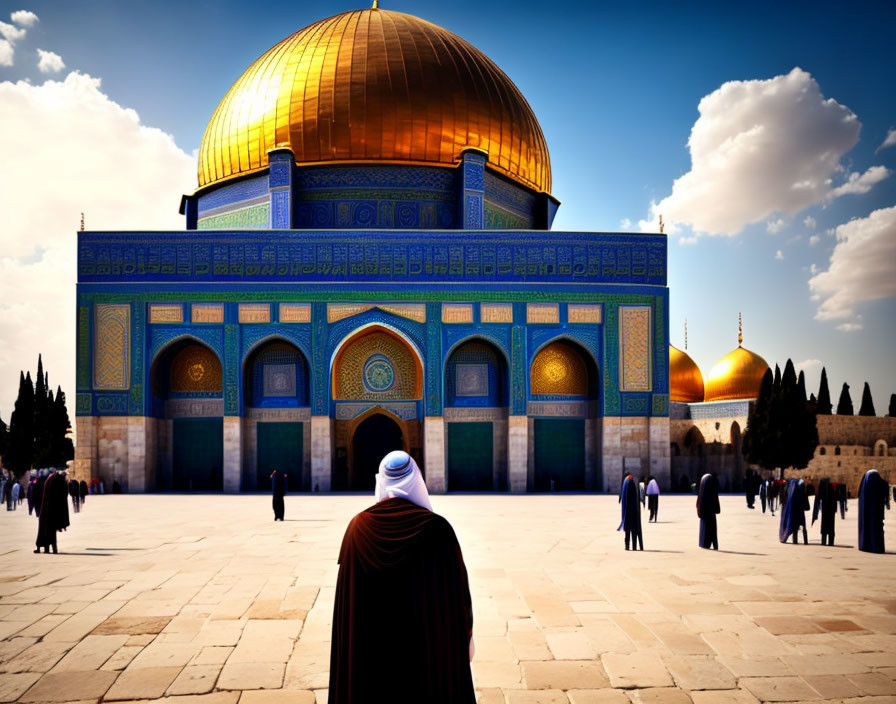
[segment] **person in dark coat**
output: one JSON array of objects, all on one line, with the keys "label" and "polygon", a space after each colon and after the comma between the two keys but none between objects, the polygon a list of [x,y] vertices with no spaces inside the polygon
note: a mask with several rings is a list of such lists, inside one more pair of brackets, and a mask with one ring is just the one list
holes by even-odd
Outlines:
[{"label": "person in dark coat", "polygon": [[836,492],[829,478],[823,478],[820,482],[814,499],[812,525],[821,513],[821,544],[834,546],[835,522],[838,505]]},{"label": "person in dark coat", "polygon": [[755,499],[757,492],[757,483],[755,482],[756,472],[752,469],[747,469],[745,473],[745,489],[746,503],[748,508],[753,509],[755,508]]},{"label": "person in dark coat", "polygon": [[717,521],[716,516],[720,513],[719,490],[719,483],[715,474],[707,473],[701,478],[698,496],[696,504],[697,514],[700,519],[699,546],[705,549],[718,549]]},{"label": "person in dark coat", "polygon": [[866,552],[885,553],[884,530],[884,512],[890,508],[889,493],[889,486],[876,469],[871,469],[864,474],[859,489],[858,549]]},{"label": "person in dark coat", "polygon": [[14,477],[10,475],[3,484],[2,495],[2,501],[6,503],[7,511],[13,511],[12,488],[15,481]]},{"label": "person in dark coat", "polygon": [[392,704],[476,704],[470,662],[474,653],[472,603],[465,564],[455,533],[447,520],[433,512],[421,473],[409,454],[397,450],[385,456],[376,479],[376,504],[355,516],[347,528],[339,554],[339,567],[333,611],[328,702],[332,704],[364,704],[383,701]]},{"label": "person in dark coat", "polygon": [[87,483],[85,480],[81,480],[79,485],[80,495],[80,499],[82,508],[86,501],[86,497],[89,492],[89,488]]},{"label": "person in dark coat", "polygon": [[68,483],[68,491],[71,498],[74,512],[79,514],[80,510],[80,488],[79,484],[75,479],[71,479]]},{"label": "person in dark coat", "polygon": [[285,512],[285,503],[284,499],[286,491],[286,474],[275,469],[270,476],[272,487],[274,521],[278,520],[283,521]]},{"label": "person in dark coat", "polygon": [[64,473],[57,472],[52,474],[46,479],[42,493],[42,504],[39,519],[39,526],[34,553],[39,553],[42,546],[47,554],[52,546],[53,554],[57,553],[57,532],[65,530],[69,525],[68,500],[68,486]]},{"label": "person in dark coat", "polygon": [[624,479],[620,493],[619,502],[621,506],[621,522],[616,531],[625,530],[625,549],[629,550],[630,540],[632,549],[639,549],[643,551],[643,540],[641,524],[640,490],[632,474],[628,474]]},{"label": "person in dark coat", "polygon": [[786,501],[782,509],[779,528],[779,542],[786,542],[792,535],[794,544],[798,544],[798,531],[802,529],[804,544],[808,544],[805,512],[810,508],[804,479],[791,479],[787,488]]},{"label": "person in dark coat", "polygon": [[846,484],[842,483],[835,483],[834,485],[836,492],[837,499],[839,503],[841,519],[845,520],[845,514],[848,509],[848,492]]},{"label": "person in dark coat", "polygon": [[39,518],[42,505],[43,491],[47,478],[45,470],[40,470],[36,481],[33,496],[35,515]]}]

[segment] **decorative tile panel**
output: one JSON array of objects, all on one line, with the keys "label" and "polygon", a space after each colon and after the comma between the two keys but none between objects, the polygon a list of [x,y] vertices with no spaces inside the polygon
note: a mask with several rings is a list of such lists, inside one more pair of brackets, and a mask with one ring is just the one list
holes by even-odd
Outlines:
[{"label": "decorative tile panel", "polygon": [[239,304],[238,313],[238,317],[239,323],[270,323],[270,319],[271,309],[269,304]]},{"label": "decorative tile panel", "polygon": [[223,304],[197,304],[193,303],[191,307],[191,321],[194,323],[213,323],[222,324],[224,321],[224,309]]},{"label": "decorative tile panel", "polygon": [[391,314],[421,323],[426,322],[426,315],[425,304],[384,304],[380,303],[348,304],[334,304],[327,304],[327,319],[330,324],[374,309],[378,309]]},{"label": "decorative tile panel", "polygon": [[279,306],[279,321],[282,323],[311,323],[311,306],[307,303],[281,303]]},{"label": "decorative tile panel", "polygon": [[94,388],[98,390],[127,390],[130,385],[130,320],[131,308],[129,304],[97,304],[95,308],[94,367]]},{"label": "decorative tile panel", "polygon": [[489,392],[488,374],[489,368],[489,364],[470,364],[460,363],[455,366],[456,380],[456,396],[488,396]]},{"label": "decorative tile panel", "polygon": [[296,396],[297,385],[296,365],[294,364],[263,364],[263,395],[266,397],[273,397]]},{"label": "decorative tile panel", "polygon": [[599,304],[569,304],[567,308],[567,322],[577,324],[598,324],[602,323],[602,315],[603,307]]},{"label": "decorative tile panel", "polygon": [[480,309],[480,318],[482,323],[513,323],[513,309],[511,303],[482,303]]},{"label": "decorative tile panel", "polygon": [[527,303],[527,323],[559,323],[559,304],[555,303]]},{"label": "decorative tile panel", "polygon": [[472,304],[461,304],[443,303],[441,318],[443,323],[473,323],[473,308]]},{"label": "decorative tile panel", "polygon": [[164,323],[182,323],[184,319],[183,310],[183,305],[163,304],[149,304],[149,321],[151,324]]},{"label": "decorative tile panel", "polygon": [[620,391],[651,391],[652,333],[650,306],[619,306],[620,364]]}]

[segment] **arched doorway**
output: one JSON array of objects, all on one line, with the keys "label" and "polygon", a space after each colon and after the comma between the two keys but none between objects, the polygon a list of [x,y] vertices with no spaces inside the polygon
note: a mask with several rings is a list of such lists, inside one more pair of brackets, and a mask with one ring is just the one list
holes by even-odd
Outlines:
[{"label": "arched doorway", "polygon": [[159,418],[157,442],[160,460],[157,475],[157,488],[181,491],[221,491],[223,487],[223,375],[221,361],[215,352],[205,345],[191,338],[185,338],[172,344],[157,356],[151,367],[152,413]]},{"label": "arched doorway", "polygon": [[[578,344],[563,338],[550,343],[537,352],[531,364],[529,378],[533,412],[530,412],[533,442],[530,455],[532,470],[530,489],[534,491],[565,491],[585,489],[588,481],[589,467],[597,464],[597,454],[594,419],[596,415],[599,383],[597,367],[590,355]],[[600,478],[596,476],[592,480],[600,486]]]},{"label": "arched doorway", "polygon": [[396,422],[383,413],[374,413],[363,420],[357,427],[352,437],[352,458],[348,489],[354,491],[372,491],[375,486],[375,476],[382,458],[391,451],[405,449],[405,445],[402,430]]},{"label": "arched doorway", "polygon": [[451,352],[446,362],[444,380],[445,392],[446,451],[447,489],[451,491],[487,491],[507,489],[507,421],[508,391],[506,358],[492,343],[477,338],[462,343]]}]

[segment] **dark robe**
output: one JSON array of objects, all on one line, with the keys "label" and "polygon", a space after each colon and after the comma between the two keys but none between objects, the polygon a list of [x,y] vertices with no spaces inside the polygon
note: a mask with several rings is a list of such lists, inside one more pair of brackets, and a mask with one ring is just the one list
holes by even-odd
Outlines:
[{"label": "dark robe", "polygon": [[806,520],[805,513],[810,507],[804,481],[791,479],[786,494],[786,502],[782,508],[779,527],[779,539],[782,543],[787,541],[790,536],[794,536],[794,542],[797,541],[799,528],[804,531],[804,542],[806,542]]},{"label": "dark robe", "polygon": [[28,485],[26,493],[27,502],[29,514],[30,515],[32,514],[34,507],[34,488],[36,483],[36,479],[30,479]]},{"label": "dark robe", "polygon": [[89,492],[89,488],[87,483],[85,480],[81,480],[79,485],[81,502],[82,504],[86,501],[86,497]]},{"label": "dark robe", "polygon": [[68,485],[63,475],[55,473],[46,479],[43,487],[41,512],[39,518],[39,528],[36,543],[38,549],[52,546],[55,553],[56,545],[56,533],[66,529],[69,525],[68,498]]},{"label": "dark robe", "polygon": [[387,498],[355,516],[347,528],[340,551],[333,619],[329,689],[329,704],[353,704],[383,702],[390,704],[476,704],[468,654],[473,622],[472,606],[464,560],[452,527],[443,517],[403,499]]},{"label": "dark robe", "polygon": [[718,549],[718,540],[716,515],[720,513],[719,490],[718,480],[714,474],[705,474],[701,479],[698,496],[696,504],[697,514],[700,519],[699,546],[706,549]]},{"label": "dark robe", "polygon": [[858,549],[866,552],[885,553],[884,530],[884,511],[889,508],[889,488],[887,483],[876,470],[869,470],[862,478],[859,490],[858,543]]},{"label": "dark robe", "polygon": [[625,530],[625,546],[628,550],[630,542],[632,549],[643,549],[643,540],[641,522],[640,491],[632,475],[628,475],[623,482],[619,499],[621,506],[621,522],[617,530]]},{"label": "dark robe", "polygon": [[285,513],[285,504],[284,499],[286,491],[286,473],[274,472],[271,477],[272,489],[272,503],[274,514],[274,521],[278,520],[283,521]]},{"label": "dark robe", "polygon": [[812,525],[821,514],[821,534],[822,544],[834,545],[835,521],[838,505],[838,501],[834,487],[828,478],[823,478],[820,482],[814,499]]},{"label": "dark robe", "polygon": [[43,492],[47,478],[44,476],[40,476],[36,479],[33,496],[35,515],[39,518],[42,506]]}]

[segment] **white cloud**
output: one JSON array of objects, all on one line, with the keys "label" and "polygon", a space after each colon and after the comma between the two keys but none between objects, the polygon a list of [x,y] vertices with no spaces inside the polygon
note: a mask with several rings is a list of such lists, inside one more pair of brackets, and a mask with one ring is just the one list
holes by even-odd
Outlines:
[{"label": "white cloud", "polygon": [[73,71],[62,81],[49,80],[42,84],[0,82],[0,184],[0,211],[5,214],[0,261],[0,328],[4,332],[0,346],[0,406],[6,421],[16,394],[19,369],[33,369],[40,351],[54,386],[61,383],[68,396],[70,414],[74,414],[75,307],[74,303],[76,275],[75,244],[81,211],[85,212],[90,229],[183,229],[183,218],[176,213],[180,195],[195,188],[195,162],[176,145],[170,135],[140,123],[138,114],[113,102],[100,89],[100,80]]},{"label": "white cloud", "polygon": [[810,371],[822,367],[822,361],[817,359],[806,359],[796,364],[795,368],[797,372],[802,371]]},{"label": "white cloud", "polygon": [[0,39],[0,66],[12,66],[14,62],[14,50],[12,44],[8,41],[4,39]]},{"label": "white cloud", "polygon": [[890,128],[882,144],[877,148],[876,152],[889,147],[896,145],[896,128]]},{"label": "white cloud", "polygon": [[37,23],[39,19],[35,13],[25,10],[19,10],[11,13],[10,17],[13,22],[24,27],[30,27]]},{"label": "white cloud", "polygon": [[774,259],[779,261],[783,261],[784,257],[782,252],[779,248],[776,252]]},{"label": "white cloud", "polygon": [[817,226],[817,222],[814,217],[810,216],[806,216],[803,221],[804,226],[808,229],[814,230]]},{"label": "white cloud", "polygon": [[820,236],[816,234],[817,235],[813,235],[809,238],[809,242],[810,246],[815,246],[820,240]]},{"label": "white cloud", "polygon": [[625,218],[620,221],[620,227],[622,230],[626,230],[630,229],[632,225],[632,221],[628,218]]},{"label": "white cloud", "polygon": [[36,49],[39,57],[38,68],[41,73],[55,73],[64,69],[65,65],[61,57],[57,54],[51,51],[47,51],[40,49]]},{"label": "white cloud", "polygon": [[[810,290],[822,300],[814,318],[821,320],[847,320],[855,318],[853,307],[862,302],[896,297],[896,206],[873,211],[868,217],[854,219],[836,228],[837,243],[831,255],[828,269],[814,275],[809,281]],[[847,322],[837,328],[841,330],[850,331],[858,328],[849,326],[857,324]]]},{"label": "white cloud", "polygon": [[854,332],[859,331],[863,329],[863,325],[860,323],[844,323],[837,326],[836,325],[836,329],[845,332]]},{"label": "white cloud", "polygon": [[828,198],[833,198],[849,194],[863,194],[868,192],[877,183],[885,179],[890,175],[890,171],[886,167],[880,166],[873,166],[861,175],[857,172],[850,173],[845,183],[834,189],[828,194]]},{"label": "white cloud", "polygon": [[832,190],[831,178],[841,167],[839,159],[857,143],[861,126],[855,114],[845,106],[823,96],[817,83],[810,74],[795,67],[790,73],[767,80],[730,81],[702,99],[697,107],[700,114],[692,129],[688,142],[692,164],[689,172],[674,181],[671,194],[650,207],[650,218],[661,212],[668,223],[689,226],[695,233],[733,236],[748,225],[778,214],[791,216],[811,205],[824,201]]},{"label": "white cloud", "polygon": [[811,263],[809,268],[810,272],[813,276],[818,272],[818,268],[816,264],[815,263]]},{"label": "white cloud", "polygon": [[780,218],[773,221],[769,221],[766,226],[767,231],[772,234],[776,234],[782,230],[786,225],[786,221]]},{"label": "white cloud", "polygon": [[0,35],[9,42],[14,42],[22,38],[26,35],[26,30],[4,22],[0,21]]}]

